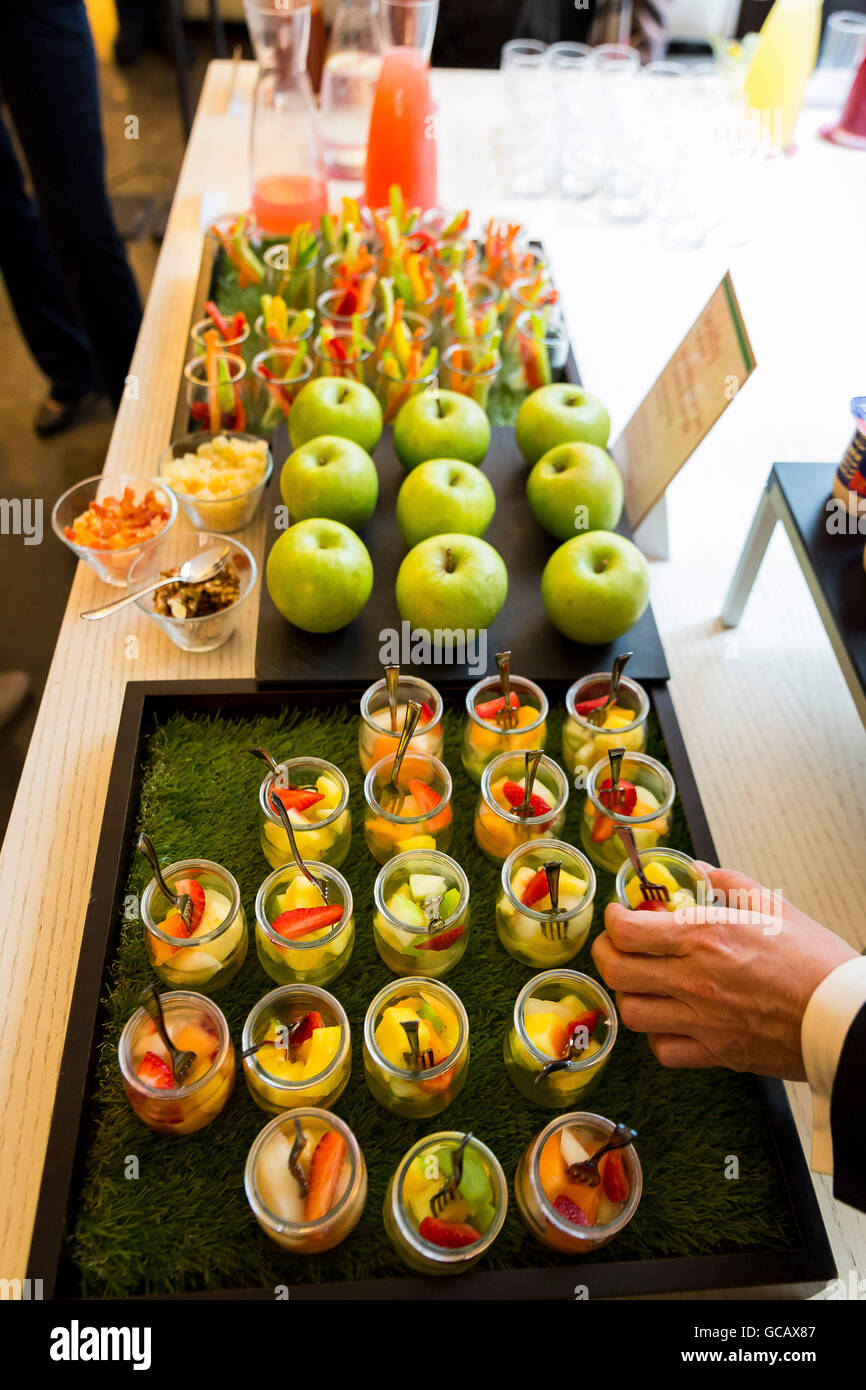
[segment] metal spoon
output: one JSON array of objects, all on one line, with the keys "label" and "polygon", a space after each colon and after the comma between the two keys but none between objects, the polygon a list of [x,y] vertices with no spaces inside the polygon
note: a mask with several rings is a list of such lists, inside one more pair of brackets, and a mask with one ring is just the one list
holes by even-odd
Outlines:
[{"label": "metal spoon", "polygon": [[176,1085],[181,1085],[185,1075],[196,1058],[196,1052],[177,1049],[172,1042],[167,1032],[159,994],[153,985],[148,985],[139,996],[139,1002],[145,1009],[152,1019],[159,1035],[168,1053],[174,1081]]},{"label": "metal spoon", "polygon": [[400,667],[396,665],[389,665],[384,668],[389,707],[391,732],[396,734],[397,728],[397,710],[398,702],[397,697]]},{"label": "metal spoon", "polygon": [[613,662],[607,699],[603,705],[597,709],[589,711],[586,716],[587,722],[599,727],[603,725],[606,715],[615,702],[616,696],[623,671],[627,663],[633,655],[633,652],[626,652],[618,655]]},{"label": "metal spoon", "polygon": [[569,1165],[566,1170],[570,1178],[592,1187],[599,1186],[602,1177],[598,1171],[598,1164],[603,1155],[614,1150],[627,1147],[638,1137],[636,1131],[623,1124],[617,1124],[608,1141],[595,1152],[588,1160]]},{"label": "metal spoon", "polygon": [[[329,883],[323,878],[318,878],[307,867],[300,855],[292,823],[287,810],[280,798],[268,793],[268,801],[271,807],[279,816],[288,838],[293,858],[299,870],[318,891],[326,905],[328,905]],[[280,769],[268,752],[262,746],[246,750],[260,759],[268,766],[275,778],[280,774]]]},{"label": "metal spoon", "polygon": [[667,903],[671,900],[668,888],[662,884],[655,884],[648,881],[645,875],[637,848],[632,829],[628,826],[615,826],[615,832],[619,837],[625,848],[633,868],[640,882],[644,898],[651,902]]},{"label": "metal spoon", "polygon": [[163,877],[154,845],[149,836],[142,832],[139,837],[137,844],[138,851],[145,855],[150,863],[159,887],[165,898],[173,904],[182,917],[188,929],[190,929],[193,911],[193,905],[191,896],[187,894],[174,894]]},{"label": "metal spoon", "polygon": [[126,607],[138,599],[149,594],[170,583],[180,582],[194,584],[206,583],[224,568],[231,555],[231,547],[212,547],[201,551],[181,565],[176,574],[160,578],[154,582],[134,592],[96,608],[81,612],[80,617],[87,620],[97,620],[110,615]]},{"label": "metal spoon", "polygon": [[501,723],[501,727],[508,729],[514,728],[516,723],[516,713],[511,704],[510,667],[511,651],[496,653],[495,658],[504,700],[503,709],[497,717],[497,723]]}]

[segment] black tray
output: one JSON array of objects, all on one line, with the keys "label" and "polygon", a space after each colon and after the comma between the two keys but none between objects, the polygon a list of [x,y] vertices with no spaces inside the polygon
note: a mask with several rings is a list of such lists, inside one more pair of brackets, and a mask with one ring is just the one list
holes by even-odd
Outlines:
[{"label": "black tray", "polygon": [[[126,688],[70,1011],[28,1265],[28,1277],[42,1279],[45,1297],[66,1296],[63,1254],[65,1228],[75,1209],[90,1118],[90,1094],[109,971],[117,938],[139,794],[144,743],[155,719],[163,720],[174,711],[239,714],[279,712],[287,702],[304,707],[341,704],[358,699],[362,689],[350,686],[339,692],[303,686],[263,690],[252,681],[131,683]],[[454,1280],[411,1277],[291,1286],[291,1298],[482,1299],[573,1299],[575,1284],[586,1285],[593,1298],[775,1286],[807,1295],[818,1291],[836,1272],[811,1180],[781,1081],[756,1077],[798,1243],[792,1251],[620,1262],[587,1259],[576,1266],[500,1271],[478,1270]],[[666,685],[657,683],[649,688],[697,856],[714,861],[714,849]],[[183,1297],[273,1298],[273,1289],[242,1289]],[[441,687],[448,701],[459,699],[459,689]],[[549,686],[548,695],[561,698],[564,686]]]}]

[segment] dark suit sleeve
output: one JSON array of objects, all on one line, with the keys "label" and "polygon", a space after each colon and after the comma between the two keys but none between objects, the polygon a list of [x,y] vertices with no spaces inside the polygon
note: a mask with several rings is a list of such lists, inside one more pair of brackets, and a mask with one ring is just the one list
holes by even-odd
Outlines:
[{"label": "dark suit sleeve", "polygon": [[836,1198],[866,1212],[866,1004],[856,1016],[845,1038],[832,1091],[830,1117],[834,1164],[833,1192]]}]

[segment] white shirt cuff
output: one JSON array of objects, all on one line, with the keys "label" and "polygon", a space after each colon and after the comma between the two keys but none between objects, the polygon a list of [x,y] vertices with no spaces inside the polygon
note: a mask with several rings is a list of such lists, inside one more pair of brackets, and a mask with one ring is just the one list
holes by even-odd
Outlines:
[{"label": "white shirt cuff", "polygon": [[814,1171],[833,1174],[833,1158],[830,1125],[830,1104],[833,1086],[844,1042],[852,1023],[866,1001],[866,957],[858,957],[845,962],[830,972],[813,993],[804,1012],[801,1028],[801,1043],[804,1065],[813,1100],[813,1125],[811,1166]]}]

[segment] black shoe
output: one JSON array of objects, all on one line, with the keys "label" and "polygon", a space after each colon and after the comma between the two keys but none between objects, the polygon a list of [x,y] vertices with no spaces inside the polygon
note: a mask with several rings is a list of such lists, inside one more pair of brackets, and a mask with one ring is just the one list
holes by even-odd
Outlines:
[{"label": "black shoe", "polygon": [[34,431],[41,437],[46,438],[60,433],[70,428],[93,406],[101,399],[101,393],[93,389],[70,403],[60,403],[53,401],[49,394],[40,406],[34,420]]}]

